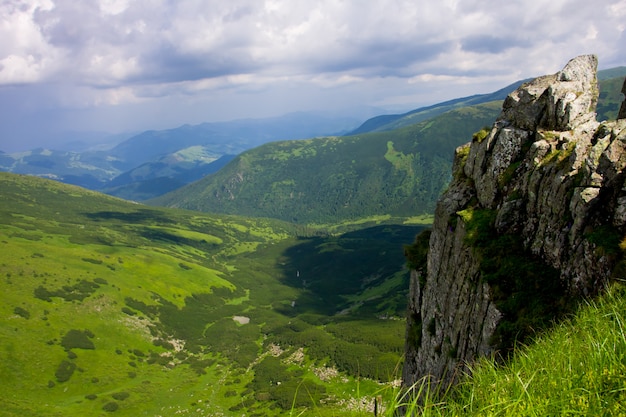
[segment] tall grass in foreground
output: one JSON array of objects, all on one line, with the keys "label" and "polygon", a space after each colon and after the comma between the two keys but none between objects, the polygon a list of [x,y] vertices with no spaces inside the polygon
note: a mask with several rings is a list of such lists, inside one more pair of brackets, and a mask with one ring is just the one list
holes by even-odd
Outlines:
[{"label": "tall grass in foreground", "polygon": [[392,404],[387,407],[386,415],[392,416],[402,407],[406,407],[406,416],[455,416],[459,415],[494,416],[626,416],[626,284],[616,284],[597,300],[586,303],[572,319],[558,325],[551,331],[539,336],[532,345],[519,349],[511,362],[501,366],[489,359],[482,359],[473,366],[472,374],[460,384],[442,396],[436,397],[428,384],[421,384],[414,388],[423,395],[420,402],[398,395]]}]

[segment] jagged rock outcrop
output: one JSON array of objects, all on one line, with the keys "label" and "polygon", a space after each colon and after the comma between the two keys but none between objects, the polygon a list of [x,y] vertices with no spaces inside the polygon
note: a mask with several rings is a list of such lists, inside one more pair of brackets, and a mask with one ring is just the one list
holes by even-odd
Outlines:
[{"label": "jagged rock outcrop", "polygon": [[412,271],[407,330],[406,358],[403,373],[404,384],[408,387],[426,375],[445,384],[452,382],[476,357],[507,349],[518,339],[547,323],[567,308],[568,300],[597,293],[608,282],[620,259],[619,245],[626,229],[626,188],[624,170],[626,163],[626,103],[622,105],[618,121],[597,123],[595,113],[598,91],[596,76],[597,57],[589,55],[574,58],[557,74],[540,77],[520,87],[505,100],[501,114],[491,129],[476,133],[471,143],[456,149],[453,181],[438,203],[430,239],[426,270]]}]

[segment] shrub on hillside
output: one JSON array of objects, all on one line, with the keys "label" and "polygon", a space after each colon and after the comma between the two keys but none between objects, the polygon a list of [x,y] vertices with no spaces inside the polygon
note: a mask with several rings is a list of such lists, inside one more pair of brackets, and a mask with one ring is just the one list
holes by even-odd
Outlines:
[{"label": "shrub on hillside", "polygon": [[58,382],[60,383],[68,381],[71,377],[76,369],[76,365],[68,360],[63,360],[59,365],[55,373],[55,376]]},{"label": "shrub on hillside", "polygon": [[90,339],[94,337],[94,335],[91,331],[87,330],[82,331],[73,329],[67,332],[61,341],[61,345],[67,350],[75,348],[84,349],[95,349],[95,345],[93,343]]},{"label": "shrub on hillside", "polygon": [[425,268],[426,264],[430,237],[431,233],[431,229],[426,229],[417,235],[413,244],[404,246],[404,255],[407,260],[407,266],[411,269],[420,269]]},{"label": "shrub on hillside", "polygon": [[122,391],[122,392],[113,393],[112,396],[113,398],[117,400],[122,401],[126,399],[131,395],[127,392]]},{"label": "shrub on hillside", "polygon": [[30,317],[30,312],[19,306],[14,308],[14,313],[26,319],[29,319]]},{"label": "shrub on hillside", "polygon": [[119,405],[116,402],[112,401],[107,403],[102,407],[102,410],[109,412],[113,412],[118,410],[119,409]]}]

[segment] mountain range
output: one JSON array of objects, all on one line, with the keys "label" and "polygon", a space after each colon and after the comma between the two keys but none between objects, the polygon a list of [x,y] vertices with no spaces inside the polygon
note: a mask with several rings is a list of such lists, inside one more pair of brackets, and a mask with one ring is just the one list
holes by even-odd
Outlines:
[{"label": "mountain range", "polygon": [[[521,80],[495,92],[456,99],[398,114],[376,116],[360,124],[355,119],[316,113],[295,113],[276,118],[239,120],[235,121],[182,126],[178,128],[159,131],[148,131],[135,135],[108,149],[86,150],[78,152],[41,149],[12,154],[0,153],[0,170],[40,176],[100,191],[134,201],[145,201],[173,191],[218,171],[237,155],[266,143],[283,140],[307,139],[328,135],[353,137],[371,133],[386,133],[388,137],[379,136],[378,140],[386,143],[390,141],[400,146],[407,138],[404,129],[437,117],[444,117],[440,123],[445,124],[446,113],[490,102],[500,102],[509,93],[526,80]],[[601,93],[598,114],[598,118],[615,118],[617,104],[620,99],[619,87],[620,77],[626,76],[626,67],[599,71]],[[446,159],[439,172],[447,173],[450,162],[451,149],[461,144],[468,131],[460,131],[456,141],[449,142],[446,149],[443,144],[440,154]],[[426,122],[420,134],[428,142],[435,143],[441,132],[429,129]],[[399,177],[383,169],[377,181],[391,181],[390,187],[396,190]],[[376,150],[370,146],[371,155],[366,157],[374,159],[388,154],[384,148]],[[441,190],[441,184],[450,179],[443,173],[443,177],[430,196]],[[429,197],[425,210],[432,209],[434,201]],[[307,220],[311,216],[305,214],[298,216]],[[348,146],[346,156],[353,151]],[[366,139],[372,143],[376,139]]]},{"label": "mountain range", "polygon": [[[189,185],[148,201],[152,204],[203,211],[276,218],[292,222],[307,224],[327,224],[378,215],[404,217],[433,213],[437,199],[449,182],[454,150],[483,128],[492,124],[499,113],[504,96],[520,82],[494,93],[454,100],[403,114],[370,119],[348,135],[302,140],[282,141],[265,144],[242,153],[219,171]],[[598,119],[615,119],[621,100],[623,76],[604,79],[600,84],[600,91]],[[616,70],[606,74],[612,75],[620,71]]]},{"label": "mountain range", "polygon": [[259,217],[270,217],[303,224],[328,224],[376,215],[388,215],[403,217],[432,213],[435,201],[450,179],[450,154],[474,132],[491,123],[497,115],[500,103],[491,102],[456,109],[423,122],[386,132],[377,132],[346,136],[275,142],[266,144],[242,153],[219,171],[187,186],[150,201],[153,204],[211,212],[227,213]]},{"label": "mountain range", "polygon": [[261,119],[250,119],[189,125],[167,130],[147,131],[133,136],[106,150],[89,150],[78,152],[40,149],[10,154],[0,152],[0,171],[35,175],[85,187],[100,190],[112,187],[112,193],[127,178],[131,183],[162,178],[169,182],[186,183],[199,174],[186,174],[188,170],[203,172],[203,165],[208,165],[224,156],[236,154],[269,141],[285,139],[306,138],[322,135],[345,133],[359,122],[352,118],[309,112],[288,114],[280,117]]}]

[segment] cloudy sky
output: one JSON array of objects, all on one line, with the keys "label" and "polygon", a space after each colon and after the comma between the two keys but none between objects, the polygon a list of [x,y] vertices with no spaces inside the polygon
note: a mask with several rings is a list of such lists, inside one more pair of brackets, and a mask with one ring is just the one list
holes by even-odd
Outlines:
[{"label": "cloudy sky", "polygon": [[180,124],[278,115],[299,110],[327,110],[340,113],[351,111],[364,117],[372,108],[403,111],[453,98],[494,91],[517,80],[558,71],[574,56],[590,53],[598,55],[601,69],[626,65],[626,0],[125,0],[0,0],[0,150],[11,152],[39,146],[52,147],[71,132],[105,131],[114,132],[175,127]]}]

